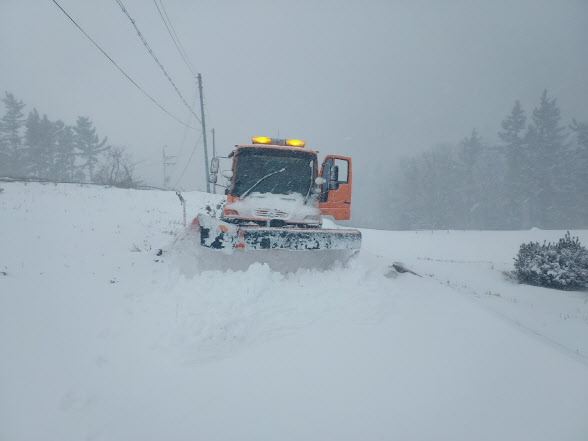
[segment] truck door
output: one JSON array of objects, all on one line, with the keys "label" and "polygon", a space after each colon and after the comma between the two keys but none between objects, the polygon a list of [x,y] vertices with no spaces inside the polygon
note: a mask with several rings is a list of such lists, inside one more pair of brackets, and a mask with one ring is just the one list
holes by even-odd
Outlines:
[{"label": "truck door", "polygon": [[325,156],[321,169],[321,176],[327,181],[322,186],[322,190],[319,202],[319,208],[323,215],[331,215],[337,220],[350,220],[351,204],[352,172],[352,163],[351,158],[347,157],[332,155]]}]

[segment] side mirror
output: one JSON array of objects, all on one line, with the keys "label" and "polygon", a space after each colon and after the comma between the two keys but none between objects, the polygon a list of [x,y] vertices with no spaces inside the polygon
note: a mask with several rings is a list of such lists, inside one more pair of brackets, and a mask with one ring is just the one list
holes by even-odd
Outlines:
[{"label": "side mirror", "polygon": [[334,189],[334,190],[338,189],[339,185],[338,181],[339,167],[335,165],[330,168],[329,173],[329,189]]},{"label": "side mirror", "polygon": [[219,159],[215,157],[216,158],[212,158],[211,163],[210,173],[215,175],[218,173],[219,167]]},{"label": "side mirror", "polygon": [[208,180],[211,183],[216,184],[217,182],[217,174],[211,173]]},{"label": "side mirror", "polygon": [[233,175],[233,174],[232,170],[225,170],[220,174],[227,179],[232,179]]},{"label": "side mirror", "polygon": [[322,186],[322,188],[324,192],[328,192],[329,189],[330,177],[332,165],[330,162],[326,162],[323,164],[323,168],[321,178],[326,181],[325,182]]}]

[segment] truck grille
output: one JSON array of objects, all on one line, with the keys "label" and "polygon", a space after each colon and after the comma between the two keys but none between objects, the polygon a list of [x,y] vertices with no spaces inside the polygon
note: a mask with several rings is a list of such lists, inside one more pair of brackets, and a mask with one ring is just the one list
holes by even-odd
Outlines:
[{"label": "truck grille", "polygon": [[288,217],[288,213],[285,212],[280,210],[270,209],[265,209],[261,208],[255,210],[254,214],[257,216],[265,218],[278,219],[284,219]]}]

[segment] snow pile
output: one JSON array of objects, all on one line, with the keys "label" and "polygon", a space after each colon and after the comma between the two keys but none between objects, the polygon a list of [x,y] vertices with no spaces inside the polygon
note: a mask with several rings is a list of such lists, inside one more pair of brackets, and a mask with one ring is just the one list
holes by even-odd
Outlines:
[{"label": "snow pile", "polygon": [[520,282],[535,285],[567,290],[583,289],[588,287],[588,249],[581,245],[578,238],[572,238],[568,231],[565,236],[556,243],[548,243],[540,244],[536,242],[521,245],[519,252],[515,260],[515,274]]},{"label": "snow pile", "polygon": [[[175,439],[338,440],[414,439],[459,440],[483,439],[584,440],[588,431],[588,315],[586,292],[560,292],[514,283],[501,273],[512,270],[512,257],[521,241],[552,240],[562,232],[391,232],[363,230],[364,246],[359,256],[325,271],[309,268],[283,275],[258,262],[235,271],[219,265],[210,271],[202,267],[212,256],[191,256],[187,245],[181,253],[172,245],[183,229],[181,206],[172,192],[107,189],[92,186],[6,183],[0,201],[0,440],[46,439],[143,440]],[[186,192],[188,219],[223,197]],[[424,277],[402,274],[394,279],[384,277],[395,260],[402,260]],[[588,232],[574,232],[585,240]]]}]

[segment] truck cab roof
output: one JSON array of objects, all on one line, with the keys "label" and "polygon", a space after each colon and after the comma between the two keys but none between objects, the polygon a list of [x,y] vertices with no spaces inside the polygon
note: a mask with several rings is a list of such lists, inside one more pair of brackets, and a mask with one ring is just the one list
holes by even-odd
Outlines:
[{"label": "truck cab roof", "polygon": [[[288,151],[303,152],[311,153],[312,154],[317,155],[318,151],[313,150],[305,148],[288,146],[277,145],[269,144],[244,144],[242,145],[235,145],[235,150],[242,148],[252,148],[267,149]],[[230,157],[236,151],[234,151],[228,156]]]}]

